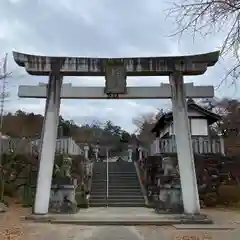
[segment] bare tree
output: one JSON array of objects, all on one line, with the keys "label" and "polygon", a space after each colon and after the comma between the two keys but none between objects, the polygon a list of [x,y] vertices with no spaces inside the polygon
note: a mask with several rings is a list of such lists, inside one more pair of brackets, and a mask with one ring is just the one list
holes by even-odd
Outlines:
[{"label": "bare tree", "polygon": [[151,143],[154,138],[153,133],[152,135],[151,131],[154,126],[156,122],[164,112],[163,109],[161,109],[156,112],[158,113],[150,113],[142,114],[142,115],[138,117],[133,119],[133,123],[137,128],[136,132],[138,132],[138,138],[140,142],[144,145],[149,145],[147,144]]},{"label": "bare tree", "polygon": [[155,120],[155,113],[145,113],[147,114],[143,114],[133,119],[133,123],[137,128],[137,132],[139,132],[145,128],[146,128],[146,125],[151,125]]},{"label": "bare tree", "polygon": [[234,63],[224,79],[224,81],[227,77],[231,77],[235,80],[240,77],[240,63],[239,52],[240,30],[240,0],[178,0],[179,3],[174,2],[169,12],[169,16],[173,17],[176,21],[178,30],[172,35],[181,35],[190,29],[192,31],[194,38],[196,33],[199,33],[204,36],[218,32],[225,33],[222,46],[221,52],[222,56],[227,54],[230,58],[234,59]]}]

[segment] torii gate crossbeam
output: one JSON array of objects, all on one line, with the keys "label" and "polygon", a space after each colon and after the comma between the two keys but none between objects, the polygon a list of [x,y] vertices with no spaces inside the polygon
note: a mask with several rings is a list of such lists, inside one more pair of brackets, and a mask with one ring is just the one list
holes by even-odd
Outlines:
[{"label": "torii gate crossbeam", "polygon": [[[127,91],[126,94],[119,94],[117,99],[170,99],[172,95],[171,88],[170,84],[162,84],[161,86],[145,87],[127,87]],[[63,84],[61,91],[61,99],[107,99],[108,97],[104,92],[104,87],[83,87],[73,86],[70,84]],[[25,85],[19,86],[18,96],[22,98],[47,98],[47,84],[40,84],[37,86]],[[185,86],[186,98],[212,98],[214,95],[214,90],[213,86],[194,86],[193,83],[186,83]]]}]

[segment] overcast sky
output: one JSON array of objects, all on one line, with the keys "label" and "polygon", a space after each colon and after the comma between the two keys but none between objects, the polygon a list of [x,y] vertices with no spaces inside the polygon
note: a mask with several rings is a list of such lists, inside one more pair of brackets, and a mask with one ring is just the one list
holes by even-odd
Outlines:
[{"label": "overcast sky", "polygon": [[[6,104],[5,111],[15,111],[19,109],[30,112],[43,113],[45,101],[32,99],[18,99],[17,94],[18,85],[25,84],[35,85],[41,82],[46,82],[47,78],[30,76],[14,63],[12,57],[12,50],[33,54],[64,56],[99,57],[158,56],[196,54],[218,50],[222,42],[222,34],[217,34],[204,38],[198,36],[193,40],[189,32],[180,39],[176,37],[169,37],[175,30],[174,20],[166,17],[167,10],[171,5],[171,0],[123,0],[119,1],[109,0],[0,0],[0,58],[5,52],[9,52],[9,59],[8,70],[14,72],[8,80],[8,89],[10,96]],[[96,118],[101,121],[109,119],[131,132],[135,129],[131,119],[142,114],[154,111],[158,108],[170,108],[170,102],[166,100],[93,100],[63,100],[61,107],[61,113],[66,119],[71,119],[80,124]],[[217,87],[228,65],[228,59],[220,61],[216,66],[208,70],[204,76],[190,77],[184,79],[197,85],[211,84]],[[139,77],[128,79],[128,85],[135,86],[157,86],[162,82],[168,82],[167,78],[161,77],[153,78]],[[64,79],[65,83],[70,82],[74,85],[104,86],[104,78],[71,78]],[[229,96],[238,97],[236,89],[223,84],[216,92],[217,97]]]}]

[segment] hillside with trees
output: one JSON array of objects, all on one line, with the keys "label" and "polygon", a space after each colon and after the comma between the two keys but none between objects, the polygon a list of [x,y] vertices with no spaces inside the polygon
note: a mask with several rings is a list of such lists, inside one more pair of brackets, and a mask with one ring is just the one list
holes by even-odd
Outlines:
[{"label": "hillside with trees", "polygon": [[[136,141],[136,135],[130,134],[119,126],[110,121],[107,121],[103,123],[95,122],[79,126],[72,120],[65,120],[61,115],[59,119],[58,134],[59,138],[71,137],[80,147],[86,144],[90,145],[90,150],[89,154],[91,155],[92,151],[92,146],[98,144],[100,148],[99,157],[105,157],[106,153],[105,146],[110,147],[109,155],[118,155],[127,150],[129,144],[134,144]],[[14,152],[9,152],[8,154],[4,154],[1,156],[0,177],[0,202],[4,199],[3,195],[18,198],[25,199],[27,205],[31,203],[33,198],[31,197],[33,191],[32,186],[36,186],[36,182],[39,163],[39,159],[38,154],[18,154]],[[8,113],[3,118],[3,123],[2,134],[6,135],[12,138],[22,138],[21,142],[26,141],[26,145],[31,140],[40,138],[42,130],[43,116],[39,114],[29,113],[19,110],[14,113]],[[85,156],[73,156],[72,171],[72,176],[77,179],[82,178],[83,167],[82,163]],[[61,166],[64,155],[56,155],[55,161],[55,165]],[[53,172],[53,180],[54,176],[55,169]]]},{"label": "hillside with trees", "polygon": [[[75,142],[79,144],[98,144],[102,146],[110,145],[114,148],[119,148],[125,147],[129,144],[134,144],[136,140],[136,135],[130,134],[119,126],[110,121],[106,121],[105,123],[95,122],[79,126],[72,120],[65,120],[61,115],[59,119],[58,136],[59,138],[66,137],[72,137]],[[14,113],[10,113],[6,114],[3,118],[3,123],[2,134],[15,138],[28,138],[33,139],[40,138],[42,129],[43,117],[41,114],[27,113],[19,110]]]}]

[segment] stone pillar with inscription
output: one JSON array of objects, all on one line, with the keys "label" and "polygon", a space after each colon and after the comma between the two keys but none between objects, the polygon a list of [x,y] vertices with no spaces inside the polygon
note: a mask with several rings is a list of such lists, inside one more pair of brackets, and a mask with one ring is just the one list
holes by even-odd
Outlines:
[{"label": "stone pillar with inscription", "polygon": [[139,159],[140,163],[143,159],[143,150],[140,146],[138,149],[139,157],[138,161]]},{"label": "stone pillar with inscription", "polygon": [[90,146],[86,145],[84,147],[84,154],[85,160],[88,160],[89,158],[88,154],[89,156],[89,147]]},{"label": "stone pillar with inscription", "polygon": [[128,162],[132,162],[132,155],[133,151],[130,147],[128,150]]},{"label": "stone pillar with inscription", "polygon": [[98,159],[99,147],[100,146],[96,145],[94,150],[95,154],[96,161],[98,161]]}]

